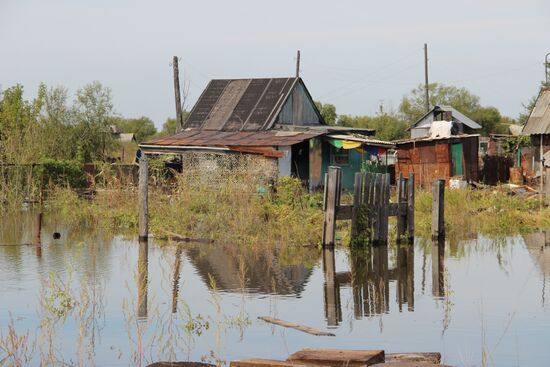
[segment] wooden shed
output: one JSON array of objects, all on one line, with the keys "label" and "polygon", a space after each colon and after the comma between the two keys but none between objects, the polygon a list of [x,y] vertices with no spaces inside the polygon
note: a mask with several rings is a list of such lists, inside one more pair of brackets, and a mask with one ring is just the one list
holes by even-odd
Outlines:
[{"label": "wooden shed", "polygon": [[443,138],[426,138],[412,139],[396,141],[397,161],[395,171],[398,176],[401,172],[406,177],[411,173],[415,173],[416,183],[424,188],[430,187],[433,181],[437,179],[444,179],[447,181],[452,177],[461,178],[468,181],[477,181],[479,176],[478,147],[479,135],[452,135],[454,136]]}]

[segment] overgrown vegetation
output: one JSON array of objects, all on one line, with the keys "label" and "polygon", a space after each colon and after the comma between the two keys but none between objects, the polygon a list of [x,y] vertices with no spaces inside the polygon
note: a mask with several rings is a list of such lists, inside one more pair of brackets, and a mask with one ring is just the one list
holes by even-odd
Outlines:
[{"label": "overgrown vegetation", "polygon": [[[550,227],[550,208],[545,205],[541,206],[540,200],[536,197],[527,198],[522,195],[509,195],[507,191],[497,190],[483,190],[462,189],[458,190],[449,190],[445,192],[445,225],[447,237],[460,238],[470,234],[482,234],[492,236],[511,235],[528,232],[537,229]],[[416,235],[427,238],[430,236],[432,215],[432,193],[425,191],[417,192],[415,204],[416,208],[415,217]]]}]

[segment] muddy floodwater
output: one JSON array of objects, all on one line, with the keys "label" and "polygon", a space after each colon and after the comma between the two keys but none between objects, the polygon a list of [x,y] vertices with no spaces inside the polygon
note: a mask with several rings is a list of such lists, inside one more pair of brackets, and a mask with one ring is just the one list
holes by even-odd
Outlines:
[{"label": "muddy floodwater", "polygon": [[[136,238],[80,225],[72,227],[60,219],[46,216],[41,233],[42,247],[36,248],[35,215],[22,213],[19,217],[0,218],[0,244],[18,246],[0,246],[0,361],[7,356],[5,348],[17,352],[24,365],[143,366],[158,360],[200,360],[223,364],[235,359],[255,357],[282,359],[305,346],[356,349],[383,349],[387,352],[441,352],[445,363],[460,366],[547,366],[550,359],[550,251],[550,235],[543,232],[504,238],[489,238],[478,235],[447,241],[444,247],[417,238],[413,247],[392,246],[352,252],[346,246],[324,251],[314,247],[268,248],[258,244],[242,247],[217,244],[181,244],[153,240],[140,244]],[[336,336],[315,336],[265,323],[259,316],[270,316],[331,332]],[[14,335],[24,342],[18,344],[10,335]],[[0,365],[11,365],[8,359]],[[52,238],[57,231],[61,238]]]}]

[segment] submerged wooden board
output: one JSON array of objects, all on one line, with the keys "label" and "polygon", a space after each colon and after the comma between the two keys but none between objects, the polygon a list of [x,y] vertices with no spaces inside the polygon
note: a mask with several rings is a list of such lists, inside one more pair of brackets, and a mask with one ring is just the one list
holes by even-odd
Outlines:
[{"label": "submerged wooden board", "polygon": [[439,364],[441,361],[441,354],[434,352],[432,353],[390,353],[385,356],[386,363],[395,362],[421,362],[435,364]]},{"label": "submerged wooden board", "polygon": [[390,362],[388,363],[381,363],[373,365],[371,366],[374,367],[450,367],[452,366],[437,364],[421,362]]},{"label": "submerged wooden board", "polygon": [[347,366],[369,366],[378,363],[382,363],[385,361],[384,350],[350,350],[328,349],[306,348],[289,356],[287,360],[297,362],[334,367]]},{"label": "submerged wooden board", "polygon": [[293,362],[289,361],[273,360],[267,359],[246,359],[244,360],[238,360],[230,362],[230,367],[301,367],[306,365],[302,363]]},{"label": "submerged wooden board", "polygon": [[317,329],[282,320],[263,316],[265,317],[257,317],[266,322],[285,327],[290,328],[307,333],[312,335],[321,336],[335,336],[335,334],[327,332]]}]

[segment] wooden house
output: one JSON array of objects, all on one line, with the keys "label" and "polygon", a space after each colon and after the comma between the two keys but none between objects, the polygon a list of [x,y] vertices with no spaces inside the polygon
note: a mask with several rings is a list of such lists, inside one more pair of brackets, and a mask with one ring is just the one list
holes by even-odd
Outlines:
[{"label": "wooden house", "polygon": [[236,154],[245,154],[254,156],[262,170],[273,177],[294,175],[307,183],[312,190],[321,186],[329,165],[337,165],[343,168],[343,188],[351,189],[353,185],[353,174],[361,169],[364,161],[371,158],[371,154],[385,153],[393,144],[388,142],[376,141],[368,138],[375,133],[373,129],[351,128],[326,125],[302,79],[297,77],[284,78],[242,79],[223,79],[210,81],[193,108],[184,124],[182,131],[174,135],[145,142],[139,146],[145,154],[175,153],[181,155],[184,169],[188,158],[192,156],[211,162],[207,166],[212,168],[212,161],[221,155]]},{"label": "wooden house", "polygon": [[479,139],[479,135],[473,135],[454,135],[449,137],[439,138],[433,138],[429,137],[396,141],[397,161],[395,168],[396,175],[402,173],[406,177],[411,173],[415,173],[415,179],[417,184],[424,188],[429,188],[435,179],[445,179],[447,182],[451,177],[456,177],[468,181],[477,181],[479,173],[478,151]]},{"label": "wooden house", "polygon": [[448,121],[452,122],[453,130],[453,135],[468,134],[474,134],[482,128],[479,124],[452,107],[441,105],[436,105],[428,112],[416,121],[410,128],[412,139],[426,137],[430,135],[430,128],[434,121]]},{"label": "wooden house", "polygon": [[529,135],[533,148],[532,160],[530,166],[531,170],[540,176],[541,169],[544,163],[548,166],[550,162],[545,162],[547,160],[543,157],[550,151],[550,88],[542,88],[538,96],[534,107],[531,111],[529,116],[522,130],[522,134]]}]

